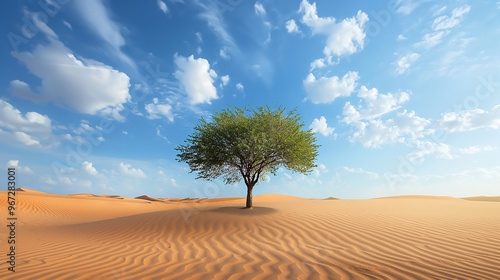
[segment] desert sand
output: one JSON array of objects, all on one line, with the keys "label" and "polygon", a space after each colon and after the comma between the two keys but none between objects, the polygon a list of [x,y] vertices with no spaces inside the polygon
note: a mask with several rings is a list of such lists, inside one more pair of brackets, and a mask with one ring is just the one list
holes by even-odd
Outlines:
[{"label": "desert sand", "polygon": [[[158,199],[145,196],[130,198],[119,196],[100,196],[88,194],[59,195],[23,190],[17,192],[18,219],[16,251],[17,259],[15,274],[7,270],[7,230],[2,230],[0,279],[280,279],[500,279],[500,198],[470,200],[448,197],[407,196],[364,200],[306,199],[281,195],[263,195],[254,197],[254,210],[241,209],[246,201],[242,198],[197,199]],[[7,193],[0,191],[1,219],[6,223]]]}]

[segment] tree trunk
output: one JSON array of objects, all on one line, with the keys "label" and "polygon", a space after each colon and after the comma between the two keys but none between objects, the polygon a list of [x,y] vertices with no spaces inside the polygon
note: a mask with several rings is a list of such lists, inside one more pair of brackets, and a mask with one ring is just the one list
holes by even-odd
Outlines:
[{"label": "tree trunk", "polygon": [[253,207],[253,203],[252,199],[253,199],[252,191],[253,189],[254,183],[249,183],[251,184],[247,185],[247,193],[246,208],[248,209],[252,209]]}]

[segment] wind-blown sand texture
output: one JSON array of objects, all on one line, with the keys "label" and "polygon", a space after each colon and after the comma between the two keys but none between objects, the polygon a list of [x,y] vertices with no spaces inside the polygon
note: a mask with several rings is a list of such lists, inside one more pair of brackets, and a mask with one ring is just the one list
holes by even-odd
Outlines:
[{"label": "wind-blown sand texture", "polygon": [[[254,210],[242,210],[245,200],[241,198],[203,199],[155,199],[145,196],[134,199],[117,196],[99,196],[87,194],[63,196],[25,190],[17,192],[18,217],[17,242],[17,273],[8,272],[6,262],[7,242],[2,241],[0,279],[261,279],[500,279],[500,203],[437,197],[395,197],[388,199],[354,200],[320,199],[305,199],[280,195],[266,195],[254,197]],[[0,192],[2,220],[6,222],[6,192]],[[1,230],[2,240],[7,236],[6,230]]]}]

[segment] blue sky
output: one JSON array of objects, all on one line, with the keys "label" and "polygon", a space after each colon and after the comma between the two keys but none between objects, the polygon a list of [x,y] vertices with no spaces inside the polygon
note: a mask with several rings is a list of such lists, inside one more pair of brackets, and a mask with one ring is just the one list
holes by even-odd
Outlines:
[{"label": "blue sky", "polygon": [[306,127],[315,130],[320,147],[317,168],[308,176],[282,170],[255,188],[254,194],[275,193],[308,197],[365,198],[413,194],[463,196],[500,195],[500,55],[498,51],[500,34],[500,1],[426,1],[404,0],[376,1],[319,1],[165,0],[161,1],[35,0],[2,2],[1,30],[0,121],[0,162],[4,167],[17,165],[19,186],[50,193],[67,194],[77,193],[116,194],[133,197],[144,194],[155,197],[243,197],[246,193],[244,182],[234,185],[196,180],[186,164],[177,162],[175,148],[190,134],[201,116],[208,117],[216,110],[227,106],[264,105],[276,102],[290,109],[297,107]]}]

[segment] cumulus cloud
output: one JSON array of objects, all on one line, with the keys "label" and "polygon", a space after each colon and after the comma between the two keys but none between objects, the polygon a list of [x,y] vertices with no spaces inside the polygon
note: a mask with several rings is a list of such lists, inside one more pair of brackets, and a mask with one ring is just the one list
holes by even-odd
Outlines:
[{"label": "cumulus cloud", "polygon": [[167,14],[169,11],[169,10],[166,4],[161,0],[157,0],[157,2],[158,6],[163,13]]},{"label": "cumulus cloud", "polygon": [[82,169],[89,174],[95,176],[99,174],[97,170],[95,168],[91,162],[85,161],[80,165],[82,165]]},{"label": "cumulus cloud", "polygon": [[321,59],[317,59],[310,63],[310,71],[311,73],[314,69],[318,69],[326,67],[325,60],[324,58],[319,58]]},{"label": "cumulus cloud", "polygon": [[25,64],[31,73],[41,79],[41,84],[38,94],[33,93],[25,82],[16,80],[12,81],[10,89],[13,95],[29,99],[35,102],[46,101],[51,101],[62,107],[69,107],[79,112],[94,115],[99,113],[111,116],[120,121],[124,118],[117,113],[123,109],[123,104],[129,101],[130,97],[129,90],[130,83],[127,75],[99,62],[83,58],[78,59],[65,45],[56,40],[51,40],[49,45],[38,45],[33,52],[12,53],[15,57]]},{"label": "cumulus cloud", "polygon": [[466,110],[459,112],[452,112],[443,114],[439,122],[440,127],[445,130],[449,132],[459,132],[470,131],[485,128],[500,129],[500,105],[496,105],[491,111],[481,110],[483,109]]},{"label": "cumulus cloud", "polygon": [[153,103],[145,105],[145,108],[148,113],[148,114],[147,118],[152,119],[158,119],[162,116],[166,117],[169,121],[169,122],[173,122],[174,120],[174,116],[172,110],[172,106],[169,104],[159,104],[157,98],[153,98]]},{"label": "cumulus cloud", "polygon": [[36,112],[28,112],[23,116],[20,111],[4,100],[0,100],[0,134],[4,141],[14,141],[19,142],[27,146],[40,147],[44,146],[48,147],[52,145],[57,145],[58,143],[56,136],[52,134],[51,120],[48,116],[40,114]]},{"label": "cumulus cloud", "polygon": [[230,79],[229,75],[226,75],[221,77],[222,85],[223,86],[225,86],[229,83]]},{"label": "cumulus cloud", "polygon": [[309,128],[313,130],[314,133],[318,133],[318,132],[325,136],[327,136],[333,133],[335,129],[331,127],[328,127],[326,119],[324,116],[321,116],[320,119],[315,118]]},{"label": "cumulus cloud", "polygon": [[358,142],[366,147],[377,148],[384,144],[399,143],[403,143],[407,140],[414,142],[416,139],[421,138],[427,135],[434,133],[434,130],[427,128],[430,124],[430,120],[416,116],[414,111],[408,113],[405,109],[404,113],[398,113],[395,118],[384,121],[379,119],[374,120],[354,122],[352,125],[355,129],[354,133],[349,137],[349,141],[353,143]]},{"label": "cumulus cloud", "polygon": [[9,160],[7,163],[7,167],[15,167],[18,171],[19,169],[22,173],[29,174],[33,174],[33,171],[28,167],[24,166],[20,166],[19,164],[19,160]]},{"label": "cumulus cloud", "polygon": [[469,5],[465,5],[458,8],[456,8],[452,11],[450,16],[441,16],[435,19],[432,25],[432,28],[437,31],[437,30],[441,30],[448,29],[452,28],[459,24],[465,14],[466,14],[470,11],[470,7]]},{"label": "cumulus cloud", "polygon": [[121,162],[119,166],[119,170],[121,174],[133,177],[141,178],[145,178],[147,177],[141,169],[131,168],[131,166],[130,164],[126,164],[122,162]]},{"label": "cumulus cloud", "polygon": [[367,14],[361,11],[358,11],[357,15],[351,18],[347,18],[337,23],[335,18],[331,17],[318,17],[317,12],[316,3],[310,4],[307,0],[303,0],[300,5],[299,12],[302,16],[301,22],[311,28],[313,34],[319,34],[327,36],[327,42],[323,52],[327,56],[335,55],[340,56],[346,54],[351,54],[363,49],[364,40],[366,35],[364,30],[364,26],[368,20]]},{"label": "cumulus cloud", "polygon": [[288,33],[300,33],[300,31],[294,19],[291,19],[287,21],[285,26],[287,30]]},{"label": "cumulus cloud", "polygon": [[103,136],[102,128],[96,125],[95,127],[90,126],[87,121],[82,121],[78,127],[72,130],[75,135],[66,134],[62,137],[70,142],[77,143],[83,143],[89,141],[95,145],[99,145],[105,140]]},{"label": "cumulus cloud", "polygon": [[312,102],[316,104],[321,103],[329,103],[333,102],[336,98],[345,96],[349,96],[354,90],[357,84],[359,77],[357,72],[349,72],[343,76],[341,80],[338,76],[326,77],[322,77],[318,79],[311,73],[307,76],[303,83],[307,93],[307,98]]},{"label": "cumulus cloud", "polygon": [[15,138],[21,143],[27,146],[30,146],[41,147],[40,141],[33,139],[31,135],[29,135],[24,132],[14,132]]},{"label": "cumulus cloud", "polygon": [[173,75],[179,80],[181,86],[184,90],[188,97],[189,101],[192,105],[204,103],[211,104],[211,100],[220,98],[218,97],[216,88],[213,84],[214,80],[217,76],[216,72],[212,69],[210,69],[210,63],[205,59],[201,58],[195,59],[193,55],[192,55],[187,58],[176,54],[174,57],[174,61],[178,69]]},{"label": "cumulus cloud", "polygon": [[241,83],[237,83],[236,86],[237,89],[241,91],[245,90],[244,89],[244,87]]},{"label": "cumulus cloud", "polygon": [[402,57],[395,62],[396,66],[396,71],[398,74],[402,74],[406,72],[410,67],[420,56],[418,53],[411,53],[407,55]]},{"label": "cumulus cloud", "polygon": [[396,94],[379,94],[376,88],[369,89],[364,86],[362,86],[357,96],[363,99],[365,106],[359,105],[357,110],[350,102],[346,103],[343,109],[343,115],[345,116],[342,120],[348,124],[362,120],[368,120],[373,119],[395,110],[400,108],[402,104],[409,100],[409,94],[404,92]]}]

